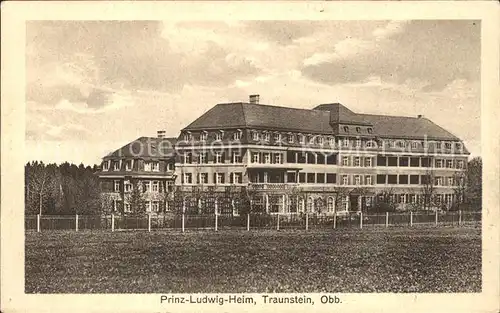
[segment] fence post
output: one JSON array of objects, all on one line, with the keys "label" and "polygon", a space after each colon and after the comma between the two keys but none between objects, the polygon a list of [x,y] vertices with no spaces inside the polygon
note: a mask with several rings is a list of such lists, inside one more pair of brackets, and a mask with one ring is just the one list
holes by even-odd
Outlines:
[{"label": "fence post", "polygon": [[363,213],[361,210],[360,215],[360,229],[362,229],[363,225]]},{"label": "fence post", "polygon": [[307,232],[308,229],[308,213],[306,213],[306,221],[305,228]]},{"label": "fence post", "polygon": [[215,231],[218,231],[218,214],[216,210],[215,215]]},{"label": "fence post", "polygon": [[279,226],[280,220],[279,216],[280,218],[279,212],[277,215],[277,229],[279,232]]},{"label": "fence post", "polygon": [[336,228],[336,212],[334,212],[333,227],[335,230]]},{"label": "fence post", "polygon": [[410,211],[410,226],[413,226],[413,213],[414,212]]},{"label": "fence post", "polygon": [[111,229],[114,233],[115,227],[115,223],[114,214],[111,214]]},{"label": "fence post", "polygon": [[438,223],[438,211],[436,208],[435,217],[435,224],[437,227]]},{"label": "fence post", "polygon": [[148,216],[148,232],[151,232],[151,213],[149,213]]},{"label": "fence post", "polygon": [[78,228],[79,224],[78,226],[79,222],[79,219],[78,214],[76,214],[75,219],[75,231],[78,231]]},{"label": "fence post", "polygon": [[250,213],[248,213],[247,216],[247,231],[251,230],[250,229]]},{"label": "fence post", "polygon": [[462,214],[460,209],[459,212],[459,219],[458,224],[459,226],[462,225]]},{"label": "fence post", "polygon": [[387,229],[389,225],[389,213],[387,210],[386,214],[386,218],[385,225]]},{"label": "fence post", "polygon": [[182,232],[186,231],[185,230],[185,215],[183,212],[182,217]]},{"label": "fence post", "polygon": [[37,214],[37,232],[40,232],[41,231],[40,222],[40,214]]}]

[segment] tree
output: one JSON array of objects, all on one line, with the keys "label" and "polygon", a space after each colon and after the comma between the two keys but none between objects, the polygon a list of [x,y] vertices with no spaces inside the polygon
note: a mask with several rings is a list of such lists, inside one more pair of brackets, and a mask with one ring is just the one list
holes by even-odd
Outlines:
[{"label": "tree", "polygon": [[52,177],[50,175],[49,170],[42,161],[39,163],[33,163],[28,171],[26,171],[26,178],[29,192],[28,193],[32,199],[36,199],[38,206],[38,214],[42,215],[44,203],[48,200],[49,196],[49,189]]},{"label": "tree", "polygon": [[333,188],[333,192],[336,194],[335,199],[335,206],[336,210],[341,207],[343,202],[346,197],[348,198],[350,196],[352,189],[352,188],[341,186],[336,186]]},{"label": "tree", "polygon": [[462,209],[462,207],[465,201],[466,196],[467,184],[466,173],[465,171],[461,171],[459,172],[455,172],[453,176],[454,188],[453,186],[454,200],[452,206],[453,211],[454,210],[458,210]]},{"label": "tree", "polygon": [[481,209],[482,205],[482,161],[481,157],[475,157],[469,161],[467,166],[466,173],[466,181],[465,196],[465,200],[469,209],[475,209],[473,210]]},{"label": "tree", "polygon": [[143,195],[141,185],[139,180],[133,180],[132,183],[132,190],[130,194],[130,198],[129,202],[131,211],[134,214],[138,214],[145,213],[145,209]]},{"label": "tree", "polygon": [[425,175],[422,176],[421,184],[421,188],[422,192],[421,192],[423,200],[422,202],[423,208],[424,210],[428,210],[435,205],[435,196],[436,190],[434,182],[435,178],[433,169],[427,168]]},{"label": "tree", "polygon": [[394,191],[392,187],[390,188],[378,193],[375,197],[375,204],[373,208],[377,213],[386,212],[394,212],[396,209],[396,204]]}]

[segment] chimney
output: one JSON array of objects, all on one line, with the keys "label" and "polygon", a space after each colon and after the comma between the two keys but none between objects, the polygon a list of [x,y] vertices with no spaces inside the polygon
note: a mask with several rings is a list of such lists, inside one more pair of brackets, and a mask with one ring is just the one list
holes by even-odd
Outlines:
[{"label": "chimney", "polygon": [[165,138],[165,132],[166,134],[165,130],[158,130],[157,133],[157,137],[160,138]]},{"label": "chimney", "polygon": [[253,94],[255,95],[250,95],[249,98],[249,103],[252,104],[259,104],[259,97],[261,97],[257,94]]}]

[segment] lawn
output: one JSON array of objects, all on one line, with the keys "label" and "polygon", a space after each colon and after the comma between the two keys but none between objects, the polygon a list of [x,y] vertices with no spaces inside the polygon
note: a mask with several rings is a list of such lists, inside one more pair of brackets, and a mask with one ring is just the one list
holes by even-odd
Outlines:
[{"label": "lawn", "polygon": [[50,231],[40,233],[26,232],[25,273],[25,293],[167,293],[302,292],[481,292],[481,236],[479,228],[418,228],[345,230],[289,231],[204,231],[180,233],[163,231],[153,232],[114,232],[104,231],[92,232]]}]

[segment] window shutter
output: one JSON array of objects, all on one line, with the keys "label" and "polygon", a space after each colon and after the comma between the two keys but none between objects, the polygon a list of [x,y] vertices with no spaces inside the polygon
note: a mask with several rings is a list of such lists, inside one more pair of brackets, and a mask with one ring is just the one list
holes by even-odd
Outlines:
[{"label": "window shutter", "polygon": [[213,173],[213,183],[216,184],[217,184],[217,173]]},{"label": "window shutter", "polygon": [[221,173],[221,183],[224,184],[225,182],[225,173]]},{"label": "window shutter", "polygon": [[234,173],[232,173],[228,174],[230,175],[230,184],[233,184],[234,182]]}]

